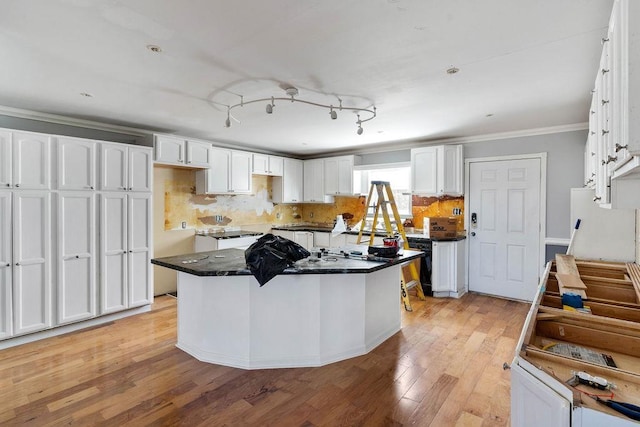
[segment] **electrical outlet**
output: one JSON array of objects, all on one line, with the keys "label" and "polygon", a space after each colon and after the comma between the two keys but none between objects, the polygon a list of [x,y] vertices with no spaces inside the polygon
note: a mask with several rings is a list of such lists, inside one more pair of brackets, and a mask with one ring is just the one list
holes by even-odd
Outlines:
[{"label": "electrical outlet", "polygon": [[311,211],[309,215],[311,219],[312,218],[314,217],[314,213],[312,212]]},{"label": "electrical outlet", "polygon": [[276,219],[281,219],[281,214],[279,213],[276,214]]},{"label": "electrical outlet", "polygon": [[182,229],[186,229],[187,227],[187,223],[186,221],[182,221],[181,225]]}]

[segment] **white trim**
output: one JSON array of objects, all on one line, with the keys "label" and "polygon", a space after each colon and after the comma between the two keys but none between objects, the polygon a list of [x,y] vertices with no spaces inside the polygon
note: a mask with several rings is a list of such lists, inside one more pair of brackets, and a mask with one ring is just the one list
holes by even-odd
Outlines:
[{"label": "white trim", "polygon": [[404,161],[402,162],[380,163],[374,164],[354,165],[353,169],[354,171],[359,170],[387,169],[396,168],[411,167],[411,161]]},{"label": "white trim", "polygon": [[151,130],[120,125],[103,123],[94,121],[64,116],[53,114],[21,109],[0,105],[0,114],[13,117],[71,126],[99,130],[138,136],[147,136],[156,132]]},{"label": "white trim", "polygon": [[330,156],[352,154],[357,155],[378,153],[392,151],[399,151],[433,145],[452,144],[463,144],[488,141],[544,135],[567,132],[570,132],[588,129],[588,123],[584,122],[572,124],[522,130],[462,137],[403,142],[399,141],[393,142],[391,141],[378,144],[372,144],[368,146],[348,148],[324,153],[305,156],[303,158],[321,157]]},{"label": "white trim", "polygon": [[545,239],[545,245],[565,246],[569,246],[570,242],[570,239],[566,238],[556,238],[548,237],[546,238]]},{"label": "white trim", "polygon": [[[470,164],[480,162],[521,160],[528,159],[540,159],[540,201],[539,205],[540,211],[539,250],[539,271],[541,275],[545,267],[544,263],[546,250],[546,208],[547,152],[541,152],[536,153],[476,158],[469,158],[465,159],[465,186],[464,211],[465,213],[464,218],[465,230],[470,230],[469,222],[470,220],[469,206],[470,182]],[[469,245],[469,239],[466,239],[466,250],[467,260],[465,268],[465,289],[469,290],[469,260],[470,256]]]}]

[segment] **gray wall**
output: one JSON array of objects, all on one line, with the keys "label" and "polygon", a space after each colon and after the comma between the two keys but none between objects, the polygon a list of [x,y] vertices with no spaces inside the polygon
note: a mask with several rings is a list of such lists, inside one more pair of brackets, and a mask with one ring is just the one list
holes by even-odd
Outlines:
[{"label": "gray wall", "polygon": [[153,146],[153,137],[151,134],[145,135],[131,135],[101,130],[35,120],[9,116],[4,115],[0,115],[0,127],[4,128],[27,131],[84,138],[139,145]]},{"label": "gray wall", "polygon": [[464,159],[547,152],[547,170],[546,233],[547,237],[558,238],[569,238],[571,233],[570,218],[570,188],[583,187],[584,175],[584,151],[587,135],[587,130],[569,132],[472,143],[464,144]]}]

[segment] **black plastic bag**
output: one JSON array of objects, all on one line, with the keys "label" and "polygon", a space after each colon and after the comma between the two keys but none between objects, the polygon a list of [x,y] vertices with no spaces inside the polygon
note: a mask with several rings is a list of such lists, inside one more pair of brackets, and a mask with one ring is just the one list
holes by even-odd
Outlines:
[{"label": "black plastic bag", "polygon": [[248,268],[260,284],[262,286],[274,277],[299,260],[310,256],[310,252],[298,244],[288,239],[270,234],[265,234],[245,250],[245,258]]}]

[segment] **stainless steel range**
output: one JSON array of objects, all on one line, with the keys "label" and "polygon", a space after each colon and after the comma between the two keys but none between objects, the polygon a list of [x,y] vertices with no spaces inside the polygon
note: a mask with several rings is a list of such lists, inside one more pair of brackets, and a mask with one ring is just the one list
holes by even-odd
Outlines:
[{"label": "stainless steel range", "polygon": [[410,248],[419,250],[425,252],[425,257],[420,259],[420,279],[425,296],[433,296],[431,277],[432,267],[432,241],[421,234],[407,233],[406,235],[408,244]]}]

